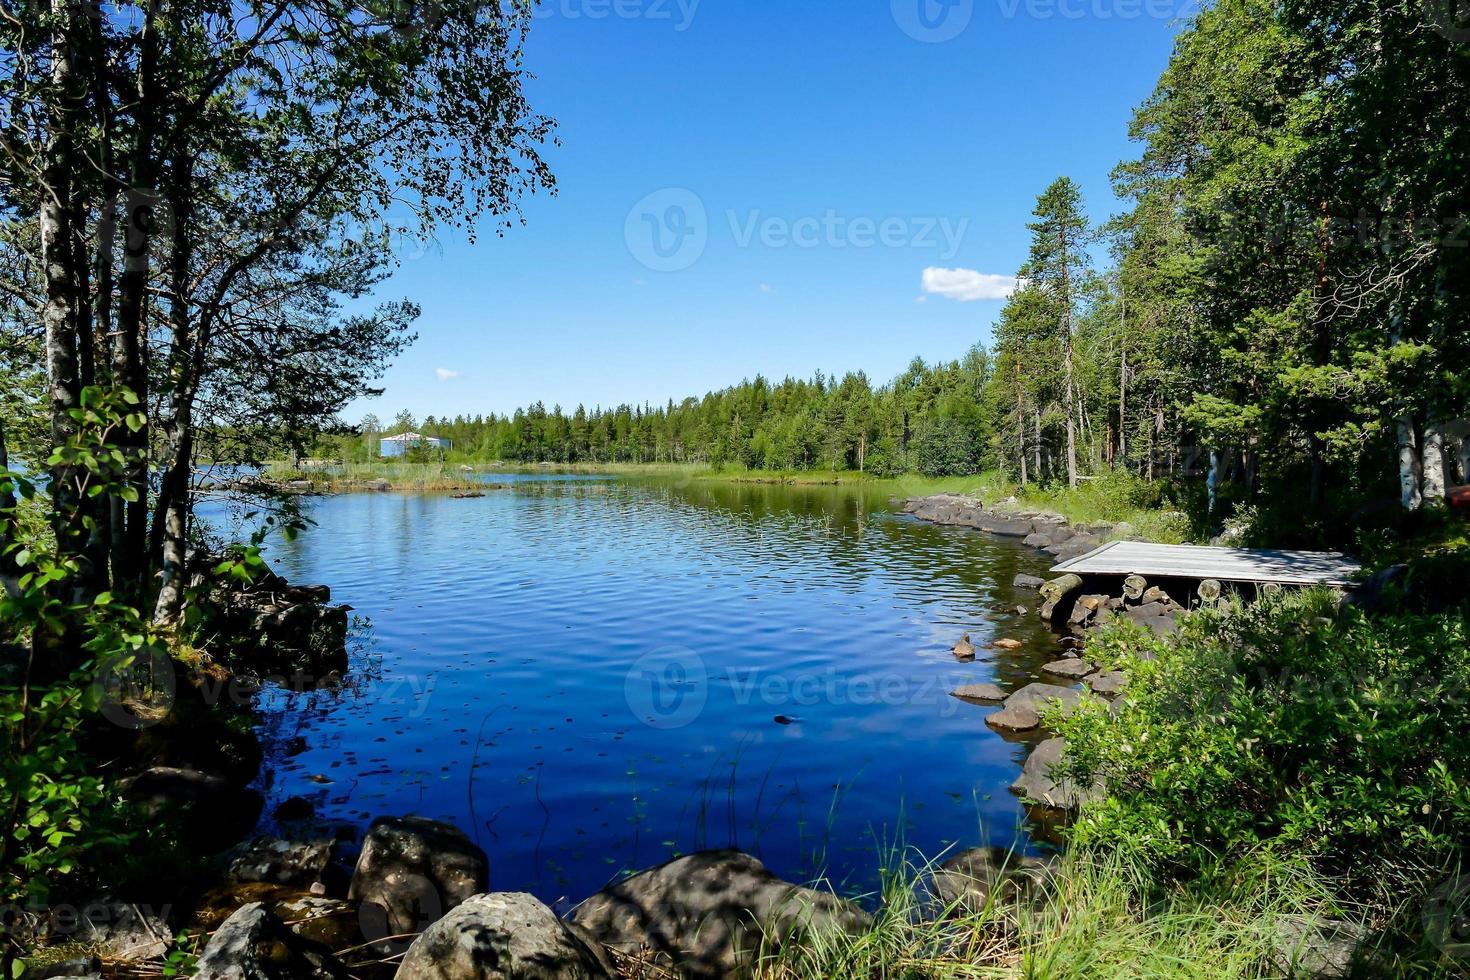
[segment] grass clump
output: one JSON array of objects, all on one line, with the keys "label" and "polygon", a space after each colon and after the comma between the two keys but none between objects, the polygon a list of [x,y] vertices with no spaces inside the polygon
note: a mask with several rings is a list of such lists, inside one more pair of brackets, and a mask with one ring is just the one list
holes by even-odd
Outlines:
[{"label": "grass clump", "polygon": [[1239,865],[1234,876],[1204,884],[1162,886],[1147,866],[1127,854],[1078,849],[1059,859],[1043,888],[1032,899],[1013,901],[993,897],[981,907],[936,903],[925,886],[936,867],[912,860],[885,873],[881,900],[868,928],[854,936],[836,931],[809,931],[798,941],[763,948],[752,971],[756,980],[891,978],[898,980],[980,980],[984,978],[1117,978],[1191,978],[1223,980],[1284,976],[1293,960],[1295,925],[1343,913],[1331,904],[1332,890],[1303,865],[1288,866],[1263,853]]}]

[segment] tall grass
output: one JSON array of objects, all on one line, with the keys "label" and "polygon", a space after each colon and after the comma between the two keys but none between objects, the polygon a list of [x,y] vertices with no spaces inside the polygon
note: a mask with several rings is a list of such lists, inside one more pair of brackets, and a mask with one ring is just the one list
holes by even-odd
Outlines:
[{"label": "tall grass", "polygon": [[1294,953],[1290,923],[1321,916],[1330,907],[1330,889],[1302,867],[1284,865],[1262,856],[1229,880],[1205,886],[1163,888],[1141,867],[1121,856],[1076,850],[1061,860],[1038,898],[1015,904],[993,899],[982,908],[936,905],[924,886],[934,866],[909,859],[885,871],[880,904],[867,929],[853,936],[834,929],[809,931],[793,942],[767,944],[760,952],[753,971],[756,980],[883,978],[910,980],[1022,977],[1039,980],[1164,978],[1229,980],[1287,975]]}]

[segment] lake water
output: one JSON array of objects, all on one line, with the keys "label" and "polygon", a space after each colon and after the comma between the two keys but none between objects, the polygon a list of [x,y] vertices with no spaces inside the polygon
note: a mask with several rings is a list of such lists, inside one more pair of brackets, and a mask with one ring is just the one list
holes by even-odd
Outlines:
[{"label": "lake water", "polygon": [[[309,798],[324,818],[362,828],[375,816],[414,813],[454,822],[489,852],[493,890],[527,890],[561,907],[584,898],[618,875],[694,849],[734,845],[757,854],[777,873],[798,880],[821,874],[850,890],[873,887],[882,850],[900,842],[932,856],[953,845],[1028,843],[1025,808],[1007,791],[1028,748],[987,728],[987,709],[949,697],[959,684],[992,680],[1018,688],[1058,653],[1051,636],[1012,607],[1036,602],[1010,585],[1016,573],[1043,571],[1045,555],[968,529],[932,527],[898,514],[885,496],[846,489],[496,475],[485,499],[366,494],[306,499],[304,507],[317,526],[293,542],[273,545],[272,561],[294,583],[323,583],[371,624],[358,632],[349,685],[335,693],[268,690],[261,699],[267,812],[290,795]],[[967,631],[982,650],[974,663],[957,663],[949,649]],[[1026,641],[1016,653],[982,649],[993,635]]]}]

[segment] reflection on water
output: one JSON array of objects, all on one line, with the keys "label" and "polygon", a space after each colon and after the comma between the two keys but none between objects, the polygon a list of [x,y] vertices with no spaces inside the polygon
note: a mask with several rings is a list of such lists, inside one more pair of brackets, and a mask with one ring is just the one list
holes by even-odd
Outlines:
[{"label": "reflection on water", "polygon": [[[986,728],[986,709],[948,697],[956,685],[991,680],[1020,687],[1057,651],[1049,635],[1012,608],[1033,598],[1011,589],[1013,576],[1045,568],[1041,554],[970,531],[924,525],[894,514],[886,498],[847,489],[538,479],[467,501],[438,496],[352,495],[303,501],[317,527],[293,543],[275,543],[273,561],[293,582],[324,583],[372,624],[354,657],[355,681],[339,693],[265,694],[263,730],[274,761],[263,785],[272,804],[295,794],[314,800],[322,816],[363,826],[374,816],[412,812],[456,822],[491,854],[492,889],[531,891],[549,902],[580,900],[624,869],[647,867],[677,852],[729,844],[756,853],[779,874],[871,887],[879,843],[904,842],[932,855],[949,846],[1017,841],[1024,810],[1006,790],[1026,749]],[[1020,653],[983,650],[975,663],[957,664],[948,650],[965,631],[980,645],[1001,634],[1028,641]]]}]

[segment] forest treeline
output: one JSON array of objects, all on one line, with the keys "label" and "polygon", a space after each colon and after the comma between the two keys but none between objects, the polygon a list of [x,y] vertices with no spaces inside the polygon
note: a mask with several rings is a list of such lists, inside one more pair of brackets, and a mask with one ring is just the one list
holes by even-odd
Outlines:
[{"label": "forest treeline", "polygon": [[1077,481],[1106,470],[1201,475],[1211,494],[1324,510],[1396,495],[1407,510],[1444,500],[1446,488],[1469,468],[1470,370],[1470,125],[1463,111],[1470,81],[1462,37],[1419,4],[1224,0],[1205,9],[1179,37],[1168,68],[1130,126],[1140,152],[1111,175],[1125,209],[1101,228],[1090,225],[1077,183],[1058,178],[1037,199],[1030,251],[987,347],[977,346],[954,363],[912,363],[900,376],[877,386],[861,373],[772,381],[759,377],[683,402],[570,410],[536,404],[507,416],[363,422],[366,439],[344,451],[366,456],[378,435],[415,429],[449,438],[465,456],[521,462],[693,462],[777,470],[830,469],[945,475],[999,467],[1019,481]]}]

